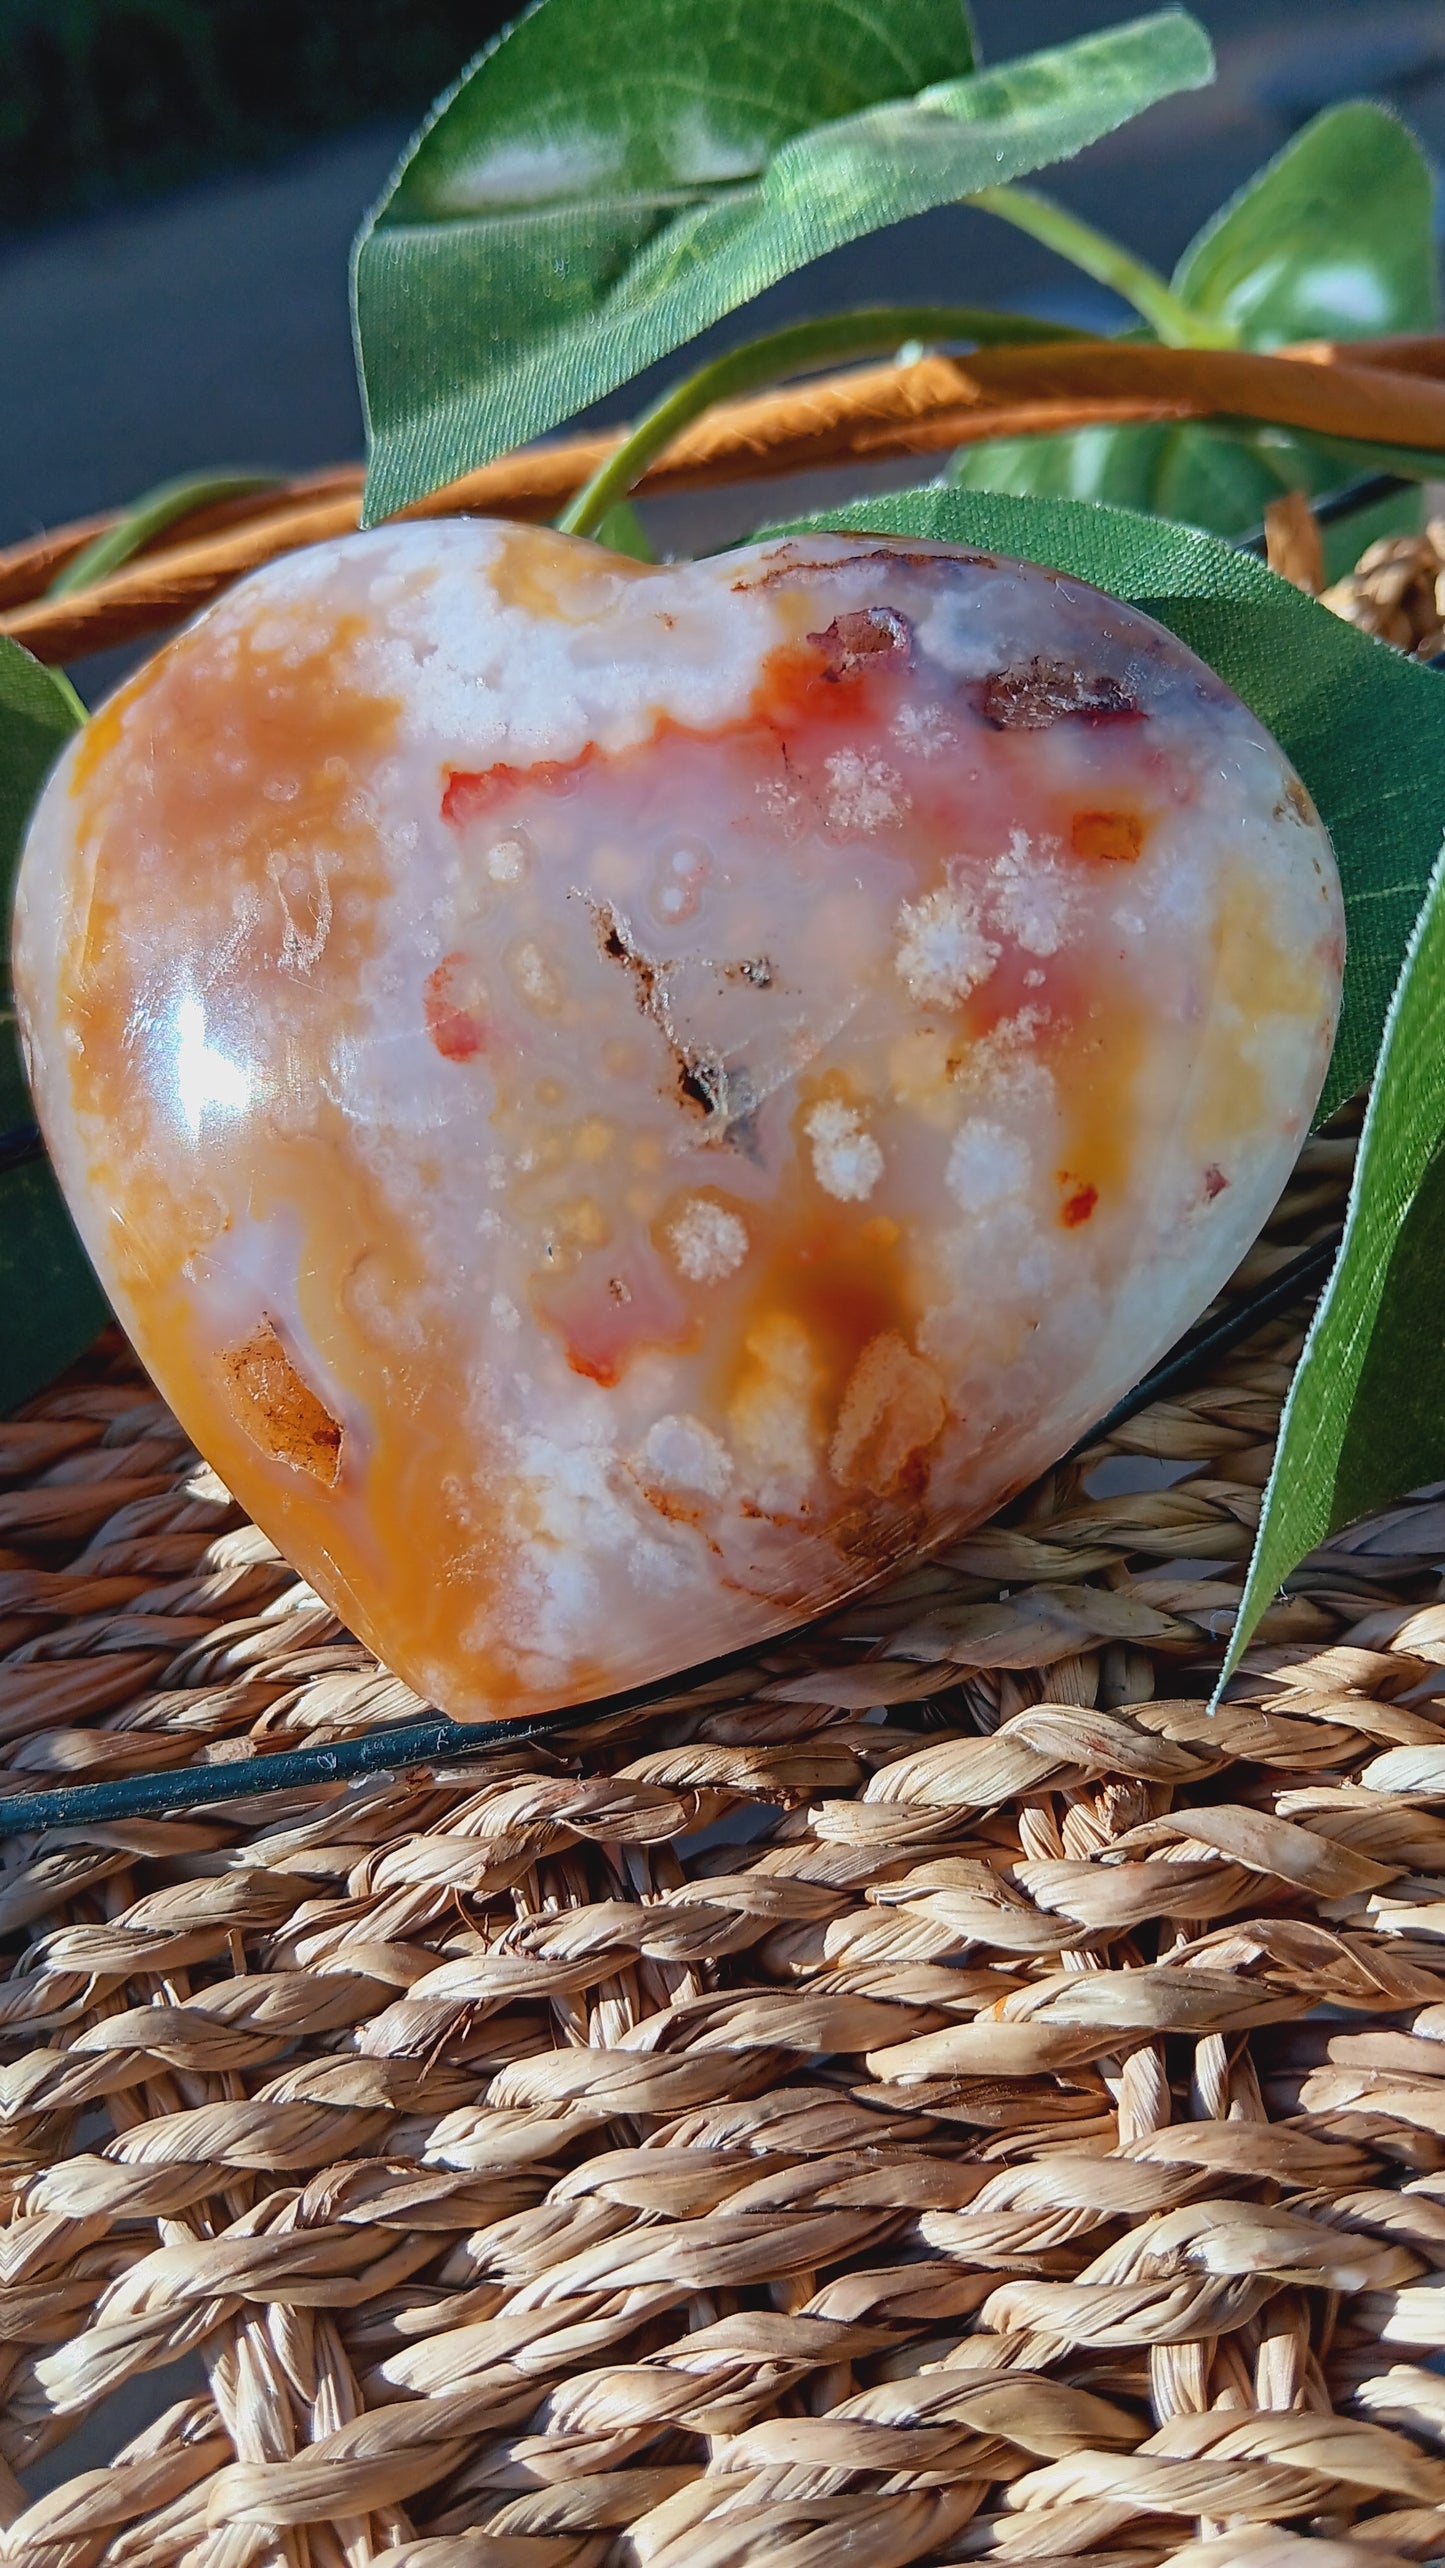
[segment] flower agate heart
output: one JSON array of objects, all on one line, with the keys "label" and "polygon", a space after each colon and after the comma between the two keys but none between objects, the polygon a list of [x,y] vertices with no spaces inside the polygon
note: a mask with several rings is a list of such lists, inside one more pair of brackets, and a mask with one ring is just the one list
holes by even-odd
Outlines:
[{"label": "flower agate heart", "polygon": [[1344,937],[1328,838],[1278,747],[1205,666],[1151,620],[1060,574],[933,546],[821,535],[654,571],[549,532],[457,521],[401,524],[294,555],[242,583],[120,690],[66,753],[32,825],[18,901],[18,987],[40,1113],[79,1227],[140,1354],[206,1456],[344,1620],[419,1691],[462,1718],[523,1713],[649,1679],[796,1623],[983,1517],[1073,1442],[1205,1305],[1259,1228],[1303,1138],[1331,1048]]}]

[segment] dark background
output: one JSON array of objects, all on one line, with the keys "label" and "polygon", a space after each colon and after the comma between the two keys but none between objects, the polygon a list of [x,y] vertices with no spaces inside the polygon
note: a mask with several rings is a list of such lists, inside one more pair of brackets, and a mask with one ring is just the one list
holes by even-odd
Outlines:
[{"label": "dark background", "polygon": [[0,0],[0,224],[35,223],[176,187],[223,164],[265,163],[292,148],[374,117],[419,112],[505,14],[470,0],[189,0]]},{"label": "dark background", "polygon": [[[359,453],[361,440],[345,299],[348,239],[427,102],[501,19],[502,11],[464,0],[0,0],[0,542],[128,498],[170,474],[210,466],[311,467]],[[1445,154],[1445,4],[1437,0],[1195,0],[1220,49],[1217,88],[1166,103],[1041,182],[1166,267],[1220,201],[1323,104],[1360,92],[1394,103],[1430,145]],[[979,215],[951,209],[861,243],[774,290],[762,309],[771,317],[863,299],[989,299],[1089,322],[1111,312],[1110,300],[1018,233]],[[975,16],[985,57],[995,60],[1084,33],[1130,14],[1127,0],[977,0]],[[704,540],[712,525],[700,503],[672,502],[664,540]],[[635,390],[604,406],[614,416],[636,404]]]}]

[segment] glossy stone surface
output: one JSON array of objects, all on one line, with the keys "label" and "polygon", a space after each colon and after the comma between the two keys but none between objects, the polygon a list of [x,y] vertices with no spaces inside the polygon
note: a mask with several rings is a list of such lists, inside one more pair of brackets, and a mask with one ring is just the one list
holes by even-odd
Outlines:
[{"label": "glossy stone surface", "polygon": [[18,980],[43,1124],[88,1245],[146,1363],[217,1470],[346,1621],[419,1690],[462,1717],[517,1713],[640,1681],[790,1625],[982,1517],[1072,1443],[1200,1310],[1250,1241],[1288,1172],[1324,1074],[1339,991],[1343,924],[1329,841],[1277,747],[1209,672],[1151,621],[1062,576],[922,545],[820,536],[653,572],[548,532],[456,521],[396,526],[296,555],[247,580],[122,689],[69,751],[34,821],[19,897]]}]

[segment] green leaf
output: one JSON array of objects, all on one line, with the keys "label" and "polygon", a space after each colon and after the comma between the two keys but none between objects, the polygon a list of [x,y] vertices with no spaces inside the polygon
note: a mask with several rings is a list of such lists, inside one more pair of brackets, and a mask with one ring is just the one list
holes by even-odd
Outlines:
[{"label": "green leaf", "polygon": [[1173,9],[988,72],[976,72],[958,0],[891,0],[887,10],[861,10],[854,0],[708,0],[542,0],[468,71],[418,140],[359,237],[354,267],[356,329],[371,439],[368,522],[571,416],[795,269],[850,239],[1073,154],[1158,99],[1212,77],[1209,39],[1189,15]]},{"label": "green leaf", "polygon": [[[24,832],[42,784],[69,736],[85,720],[84,709],[67,682],[6,637],[0,637],[0,914],[7,923]],[[3,1039],[15,1053],[8,933],[0,945],[0,1014],[3,1018]]]},{"label": "green leaf", "polygon": [[1220,1683],[1225,1681],[1288,1572],[1330,1534],[1418,1486],[1445,1476],[1445,1320],[1439,1286],[1445,1258],[1445,862],[1443,857],[1432,877],[1390,1010],[1358,1156],[1342,1251],[1314,1320],[1287,1404],[1236,1627]]},{"label": "green leaf", "polygon": [[93,1342],[109,1316],[108,1306],[78,1240],[48,1162],[40,1159],[10,1169],[0,1180],[0,1300],[5,1316],[0,1338],[0,1414],[7,1413],[46,1386]]},{"label": "green leaf", "polygon": [[[1410,132],[1383,107],[1354,101],[1317,116],[1206,225],[1182,255],[1170,283],[1181,302],[1249,347],[1267,348],[1300,338],[1372,336],[1434,329],[1439,316],[1431,168]],[[1351,477],[1341,448],[1277,429],[1206,427],[1099,429],[1033,441],[1001,441],[960,451],[952,475],[965,488],[1109,499],[1229,534],[1259,524],[1266,503],[1291,487],[1319,493]]]},{"label": "green leaf", "polygon": [[1193,529],[1126,510],[1057,499],[1032,501],[938,485],[880,496],[773,531],[802,532],[828,528],[937,539],[1060,567],[1144,608],[1206,660],[1279,740],[1315,799],[1335,846],[1344,889],[1349,941],[1341,1024],[1321,1106],[1321,1118],[1367,1082],[1373,1071],[1390,998],[1445,827],[1445,688],[1437,674],[1353,629],[1243,553]]},{"label": "green leaf", "polygon": [[[1316,497],[1366,474],[1395,469],[1393,458],[1338,442],[1314,440],[1271,425],[1236,427],[1209,422],[1187,427],[1091,428],[1054,436],[991,441],[956,452],[948,475],[960,488],[1126,506],[1223,535],[1239,536],[1260,526],[1267,504],[1288,490],[1305,489]],[[1418,493],[1408,490],[1386,504],[1365,530],[1350,520],[1325,531],[1327,578],[1341,577],[1376,535],[1417,530],[1423,514]]]},{"label": "green leaf", "polygon": [[610,506],[599,523],[595,540],[606,549],[643,563],[655,563],[656,555],[640,516],[630,500],[625,498]]},{"label": "green leaf", "polygon": [[[49,1165],[40,1157],[5,1166],[17,1129],[29,1124],[32,1113],[20,1058],[9,972],[7,933],[0,951],[0,1151],[0,1319],[0,1413],[29,1397],[83,1350],[104,1323],[107,1307],[70,1223]],[[84,715],[69,686],[8,639],[0,638],[0,918],[7,922],[24,829],[40,787],[61,748]]]},{"label": "green leaf", "polygon": [[1262,348],[1308,338],[1373,336],[1434,328],[1440,311],[1433,236],[1433,175],[1420,147],[1405,126],[1384,107],[1357,100],[1329,109],[1315,118],[1205,225],[1183,254],[1172,277],[1173,288],[1193,310],[1231,327],[1244,347]]}]

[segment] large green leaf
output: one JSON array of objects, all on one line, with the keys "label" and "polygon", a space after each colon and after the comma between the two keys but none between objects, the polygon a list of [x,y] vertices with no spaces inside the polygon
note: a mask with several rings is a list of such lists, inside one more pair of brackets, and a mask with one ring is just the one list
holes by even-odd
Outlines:
[{"label": "large green leaf", "polygon": [[1315,118],[1205,225],[1177,263],[1173,289],[1196,311],[1232,328],[1242,346],[1258,348],[1308,338],[1374,336],[1433,327],[1438,313],[1431,170],[1416,140],[1389,110],[1364,100],[1330,108]]},{"label": "large green leaf", "polygon": [[[1320,114],[1207,224],[1183,254],[1170,283],[1190,309],[1229,332],[1242,347],[1264,348],[1308,337],[1348,338],[1432,329],[1439,313],[1431,170],[1413,136],[1387,109],[1354,101]],[[1267,502],[1289,488],[1322,491],[1350,478],[1350,464],[1340,448],[1278,430],[1207,427],[1084,430],[1046,439],[1001,441],[961,451],[953,475],[966,488],[1107,499],[1230,534],[1258,524]]]},{"label": "large green leaf", "polygon": [[1279,1443],[1225,1674],[1232,1668],[1285,1577],[1328,1534],[1445,1473],[1445,1324],[1440,1285],[1445,1263],[1445,863],[1434,873],[1390,1011],[1359,1152],[1342,1252],[1316,1315],[1282,1420]]},{"label": "large green leaf", "polygon": [[6,932],[0,946],[0,1414],[43,1385],[90,1342],[104,1321],[107,1308],[67,1216],[48,1164],[38,1157],[7,1165],[32,1114],[19,1054],[8,962],[8,921],[15,869],[28,816],[49,768],[83,714],[64,684],[13,643],[0,636],[0,924]]},{"label": "large green leaf", "polygon": [[1196,530],[1122,509],[1058,499],[1031,501],[940,484],[878,497],[800,520],[781,532],[836,528],[946,541],[1060,567],[1144,608],[1206,660],[1275,735],[1305,781],[1330,832],[1341,870],[1350,940],[1341,1022],[1320,1111],[1321,1118],[1370,1080],[1395,982],[1445,829],[1445,686],[1439,675],[1350,627],[1244,553]]},{"label": "large green leaf", "polygon": [[359,237],[354,266],[355,321],[372,448],[366,510],[372,520],[572,415],[796,268],[863,234],[1071,155],[1164,96],[1210,79],[1213,59],[1204,31],[1181,10],[1167,11],[988,72],[976,72],[958,0],[893,0],[869,10],[843,0],[542,0],[469,70],[420,137]]}]

